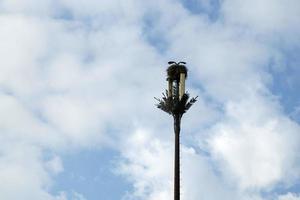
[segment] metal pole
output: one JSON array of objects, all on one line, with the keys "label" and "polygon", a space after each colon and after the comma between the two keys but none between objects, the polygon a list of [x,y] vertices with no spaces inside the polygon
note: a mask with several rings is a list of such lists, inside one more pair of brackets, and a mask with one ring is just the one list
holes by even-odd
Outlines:
[{"label": "metal pole", "polygon": [[181,122],[180,116],[179,114],[175,114],[174,117],[174,123],[175,141],[175,151],[174,170],[174,200],[180,200],[180,120]]}]

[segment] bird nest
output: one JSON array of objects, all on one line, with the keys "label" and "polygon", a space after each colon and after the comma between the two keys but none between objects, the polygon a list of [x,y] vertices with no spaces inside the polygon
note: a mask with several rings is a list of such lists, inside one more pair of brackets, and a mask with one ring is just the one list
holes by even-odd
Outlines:
[{"label": "bird nest", "polygon": [[171,80],[172,81],[176,80],[179,81],[180,79],[180,74],[183,73],[184,73],[186,78],[187,78],[187,70],[186,66],[178,64],[174,64],[170,66],[169,66],[167,70],[167,76],[168,76],[167,80]]}]

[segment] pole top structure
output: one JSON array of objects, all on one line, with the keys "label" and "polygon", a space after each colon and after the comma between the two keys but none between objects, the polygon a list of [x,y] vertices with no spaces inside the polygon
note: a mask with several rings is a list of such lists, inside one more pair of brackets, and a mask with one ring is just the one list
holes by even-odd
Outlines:
[{"label": "pole top structure", "polygon": [[186,66],[184,65],[187,63],[180,61],[182,62],[177,63],[173,61],[170,61],[168,62],[169,66],[167,69],[167,80],[175,81],[174,80],[180,81],[180,75],[182,72],[185,76],[186,79],[187,77],[187,71],[188,71]]},{"label": "pole top structure", "polygon": [[189,101],[189,95],[185,90],[185,81],[187,77],[188,71],[187,67],[185,66],[186,62],[179,62],[169,61],[168,63],[169,65],[167,69],[167,74],[168,88],[164,94],[163,92],[163,96],[162,99],[155,98],[158,102],[157,107],[167,113],[174,116],[178,114],[181,116],[196,102],[197,97],[191,98]]}]

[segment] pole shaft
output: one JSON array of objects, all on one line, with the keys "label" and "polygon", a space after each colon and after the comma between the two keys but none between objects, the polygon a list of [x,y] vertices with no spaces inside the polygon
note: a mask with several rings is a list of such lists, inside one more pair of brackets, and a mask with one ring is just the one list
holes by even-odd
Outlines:
[{"label": "pole shaft", "polygon": [[174,123],[175,141],[175,154],[174,171],[174,200],[180,200],[180,116],[179,114],[175,114],[174,117]]}]

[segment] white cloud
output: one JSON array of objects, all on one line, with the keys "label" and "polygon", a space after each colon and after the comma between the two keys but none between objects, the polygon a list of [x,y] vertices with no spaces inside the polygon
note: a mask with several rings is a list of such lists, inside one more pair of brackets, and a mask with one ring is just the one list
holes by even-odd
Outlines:
[{"label": "white cloud", "polygon": [[124,156],[124,161],[121,163],[119,171],[124,174],[128,176],[129,181],[133,182],[134,189],[134,193],[126,198],[143,199],[151,200],[158,199],[171,198],[171,188],[172,184],[170,180],[172,172],[170,169],[172,164],[171,149],[170,144],[165,144],[161,142],[158,138],[153,138],[150,133],[142,129],[137,129],[135,133],[128,138],[127,141],[124,141],[122,149],[123,149],[122,155]]},{"label": "white cloud", "polygon": [[0,2],[0,9],[5,12],[10,13],[19,13],[29,15],[46,16],[50,14],[54,11],[54,5],[53,1],[47,0],[43,1],[33,0],[23,0],[25,1],[19,0],[4,0]]},{"label": "white cloud", "polygon": [[[52,176],[62,171],[63,167],[59,156],[49,160],[43,160],[34,153],[43,154],[43,149],[49,151],[90,146],[94,146],[105,141],[117,146],[116,142],[112,140],[115,136],[105,136],[105,129],[109,129],[115,126],[118,131],[133,123],[135,117],[141,119],[144,114],[135,113],[132,119],[124,121],[130,111],[139,110],[149,112],[148,108],[144,108],[145,103],[152,106],[155,87],[150,86],[151,79],[146,79],[139,74],[145,73],[143,68],[135,68],[141,66],[148,68],[148,72],[161,79],[156,58],[160,59],[150,47],[139,38],[139,30],[134,26],[126,26],[126,22],[104,29],[98,27],[94,30],[86,31],[85,24],[79,21],[68,21],[45,18],[39,18],[39,14],[27,10],[28,4],[18,4],[20,9],[6,2],[5,6],[9,13],[0,17],[1,29],[0,39],[2,44],[1,75],[0,81],[1,93],[1,145],[13,142],[14,146],[18,146],[20,153],[30,147],[36,150],[27,152],[27,161],[18,162],[18,158],[12,157],[12,163],[0,160],[2,183],[0,187],[1,199],[18,199],[22,198],[31,199],[64,199],[69,198],[80,199],[84,198],[78,195],[68,196],[60,195],[56,197],[47,193],[51,185]],[[141,104],[133,104],[132,100],[138,96],[148,99]],[[10,157],[14,154],[12,150],[0,150],[1,154]],[[144,64],[145,59],[152,59],[151,63]],[[148,96],[141,95],[144,90],[148,90]],[[139,55],[135,60],[133,58],[141,52],[149,52]],[[141,88],[136,84],[146,86]],[[128,71],[132,73],[125,76]],[[31,162],[33,167],[29,168]]]},{"label": "white cloud", "polygon": [[63,164],[60,157],[56,156],[54,157],[50,160],[45,163],[47,164],[45,164],[47,169],[51,171],[53,174],[57,174],[63,171],[64,170],[63,165]]},{"label": "white cloud", "polygon": [[182,175],[181,180],[182,188],[181,192],[182,194],[182,198],[186,200],[191,200],[199,198],[210,200],[219,199],[232,199],[230,200],[239,199],[245,199],[246,195],[239,197],[238,193],[232,190],[226,182],[226,181],[217,175],[214,170],[212,165],[210,165],[210,159],[202,155],[197,154],[192,148],[188,149],[182,146],[183,150],[182,151]]},{"label": "white cloud", "polygon": [[0,199],[32,199],[37,200],[39,199],[54,200],[56,197],[50,195],[44,190],[51,185],[51,179],[44,166],[42,160],[42,153],[39,148],[38,148],[24,144],[16,143],[3,143],[6,141],[2,141],[1,146],[0,173],[1,182],[0,185]]},{"label": "white cloud", "polygon": [[267,36],[266,40],[271,39],[276,39],[280,38],[281,42],[286,41],[292,45],[293,41],[297,40],[299,42],[296,36],[300,30],[297,25],[298,21],[300,8],[298,0],[289,0],[285,1],[277,0],[252,1],[228,0],[223,1],[222,12],[224,16],[225,21],[235,25],[242,26],[250,31],[254,31]]},{"label": "white cloud", "polygon": [[292,193],[287,193],[287,194],[279,196],[278,199],[279,200],[299,200],[300,198],[300,196],[296,194]]},{"label": "white cloud", "polygon": [[[69,196],[63,192],[57,196],[48,193],[52,183],[52,176],[64,170],[59,153],[49,160],[43,158],[43,151],[62,151],[68,148],[82,148],[108,145],[121,151],[124,161],[120,169],[134,185],[134,193],[127,198],[150,199],[166,199],[172,196],[172,137],[171,118],[155,109],[153,97],[159,95],[165,84],[162,67],[169,58],[183,59],[188,62],[191,72],[189,80],[191,91],[200,95],[198,104],[184,117],[183,131],[187,133],[184,137],[190,137],[195,148],[185,147],[183,151],[183,198],[192,200],[199,196],[209,199],[261,199],[260,191],[267,190],[279,183],[292,183],[298,176],[299,163],[297,153],[299,125],[292,121],[283,113],[277,100],[273,98],[267,86],[272,84],[272,78],[268,71],[270,60],[274,59],[281,63],[284,57],[269,38],[278,33],[282,36],[297,35],[296,21],[300,5],[295,1],[270,1],[255,2],[227,0],[221,4],[223,17],[212,24],[203,17],[192,15],[178,2],[166,0],[158,2],[116,1],[76,1],[62,0],[55,4],[51,1],[4,1],[0,2],[0,8],[3,13],[0,17],[0,71],[0,128],[1,132],[0,167],[0,198],[5,199],[85,199],[82,195],[75,193]],[[155,38],[161,38],[166,46],[163,53],[147,41],[149,34]],[[145,30],[144,19],[153,20],[151,31]],[[202,148],[212,156],[203,156],[196,148]],[[289,42],[298,41],[293,37],[289,37]],[[112,128],[116,129],[115,133],[107,132]],[[63,14],[70,15],[67,19],[63,19]],[[285,198],[294,197],[289,193]],[[200,83],[203,89],[198,89]]]},{"label": "white cloud", "polygon": [[219,160],[224,163],[225,170],[229,170],[239,183],[242,188],[251,188],[259,189],[274,185],[279,182],[287,182],[295,176],[294,172],[297,162],[298,157],[296,152],[299,152],[298,145],[299,137],[297,133],[299,132],[299,126],[287,118],[277,113],[273,113],[275,109],[271,107],[269,111],[265,109],[271,106],[260,100],[255,101],[248,99],[238,103],[228,103],[226,111],[227,117],[224,122],[216,125],[215,130],[216,135],[213,136],[211,140],[212,151]]},{"label": "white cloud", "polygon": [[[296,22],[296,18],[294,17],[298,15],[298,11],[300,8],[298,2],[294,0],[290,0],[283,2],[279,0],[271,1],[267,0],[263,1],[248,1],[230,0],[226,0],[223,4],[223,10],[225,13],[225,17],[231,20],[236,22],[240,22],[247,25],[252,25],[256,28],[272,29],[270,31],[275,31],[284,27],[291,28]],[[290,12],[288,15],[286,12],[288,9]]]},{"label": "white cloud", "polygon": [[0,52],[2,56],[1,63],[1,71],[0,82],[2,87],[10,92],[17,92],[23,95],[34,92],[42,85],[38,82],[37,63],[39,57],[43,51],[43,47],[45,46],[45,35],[38,19],[27,19],[21,16],[15,15],[2,15],[0,18],[1,27],[0,36],[2,45]]}]

